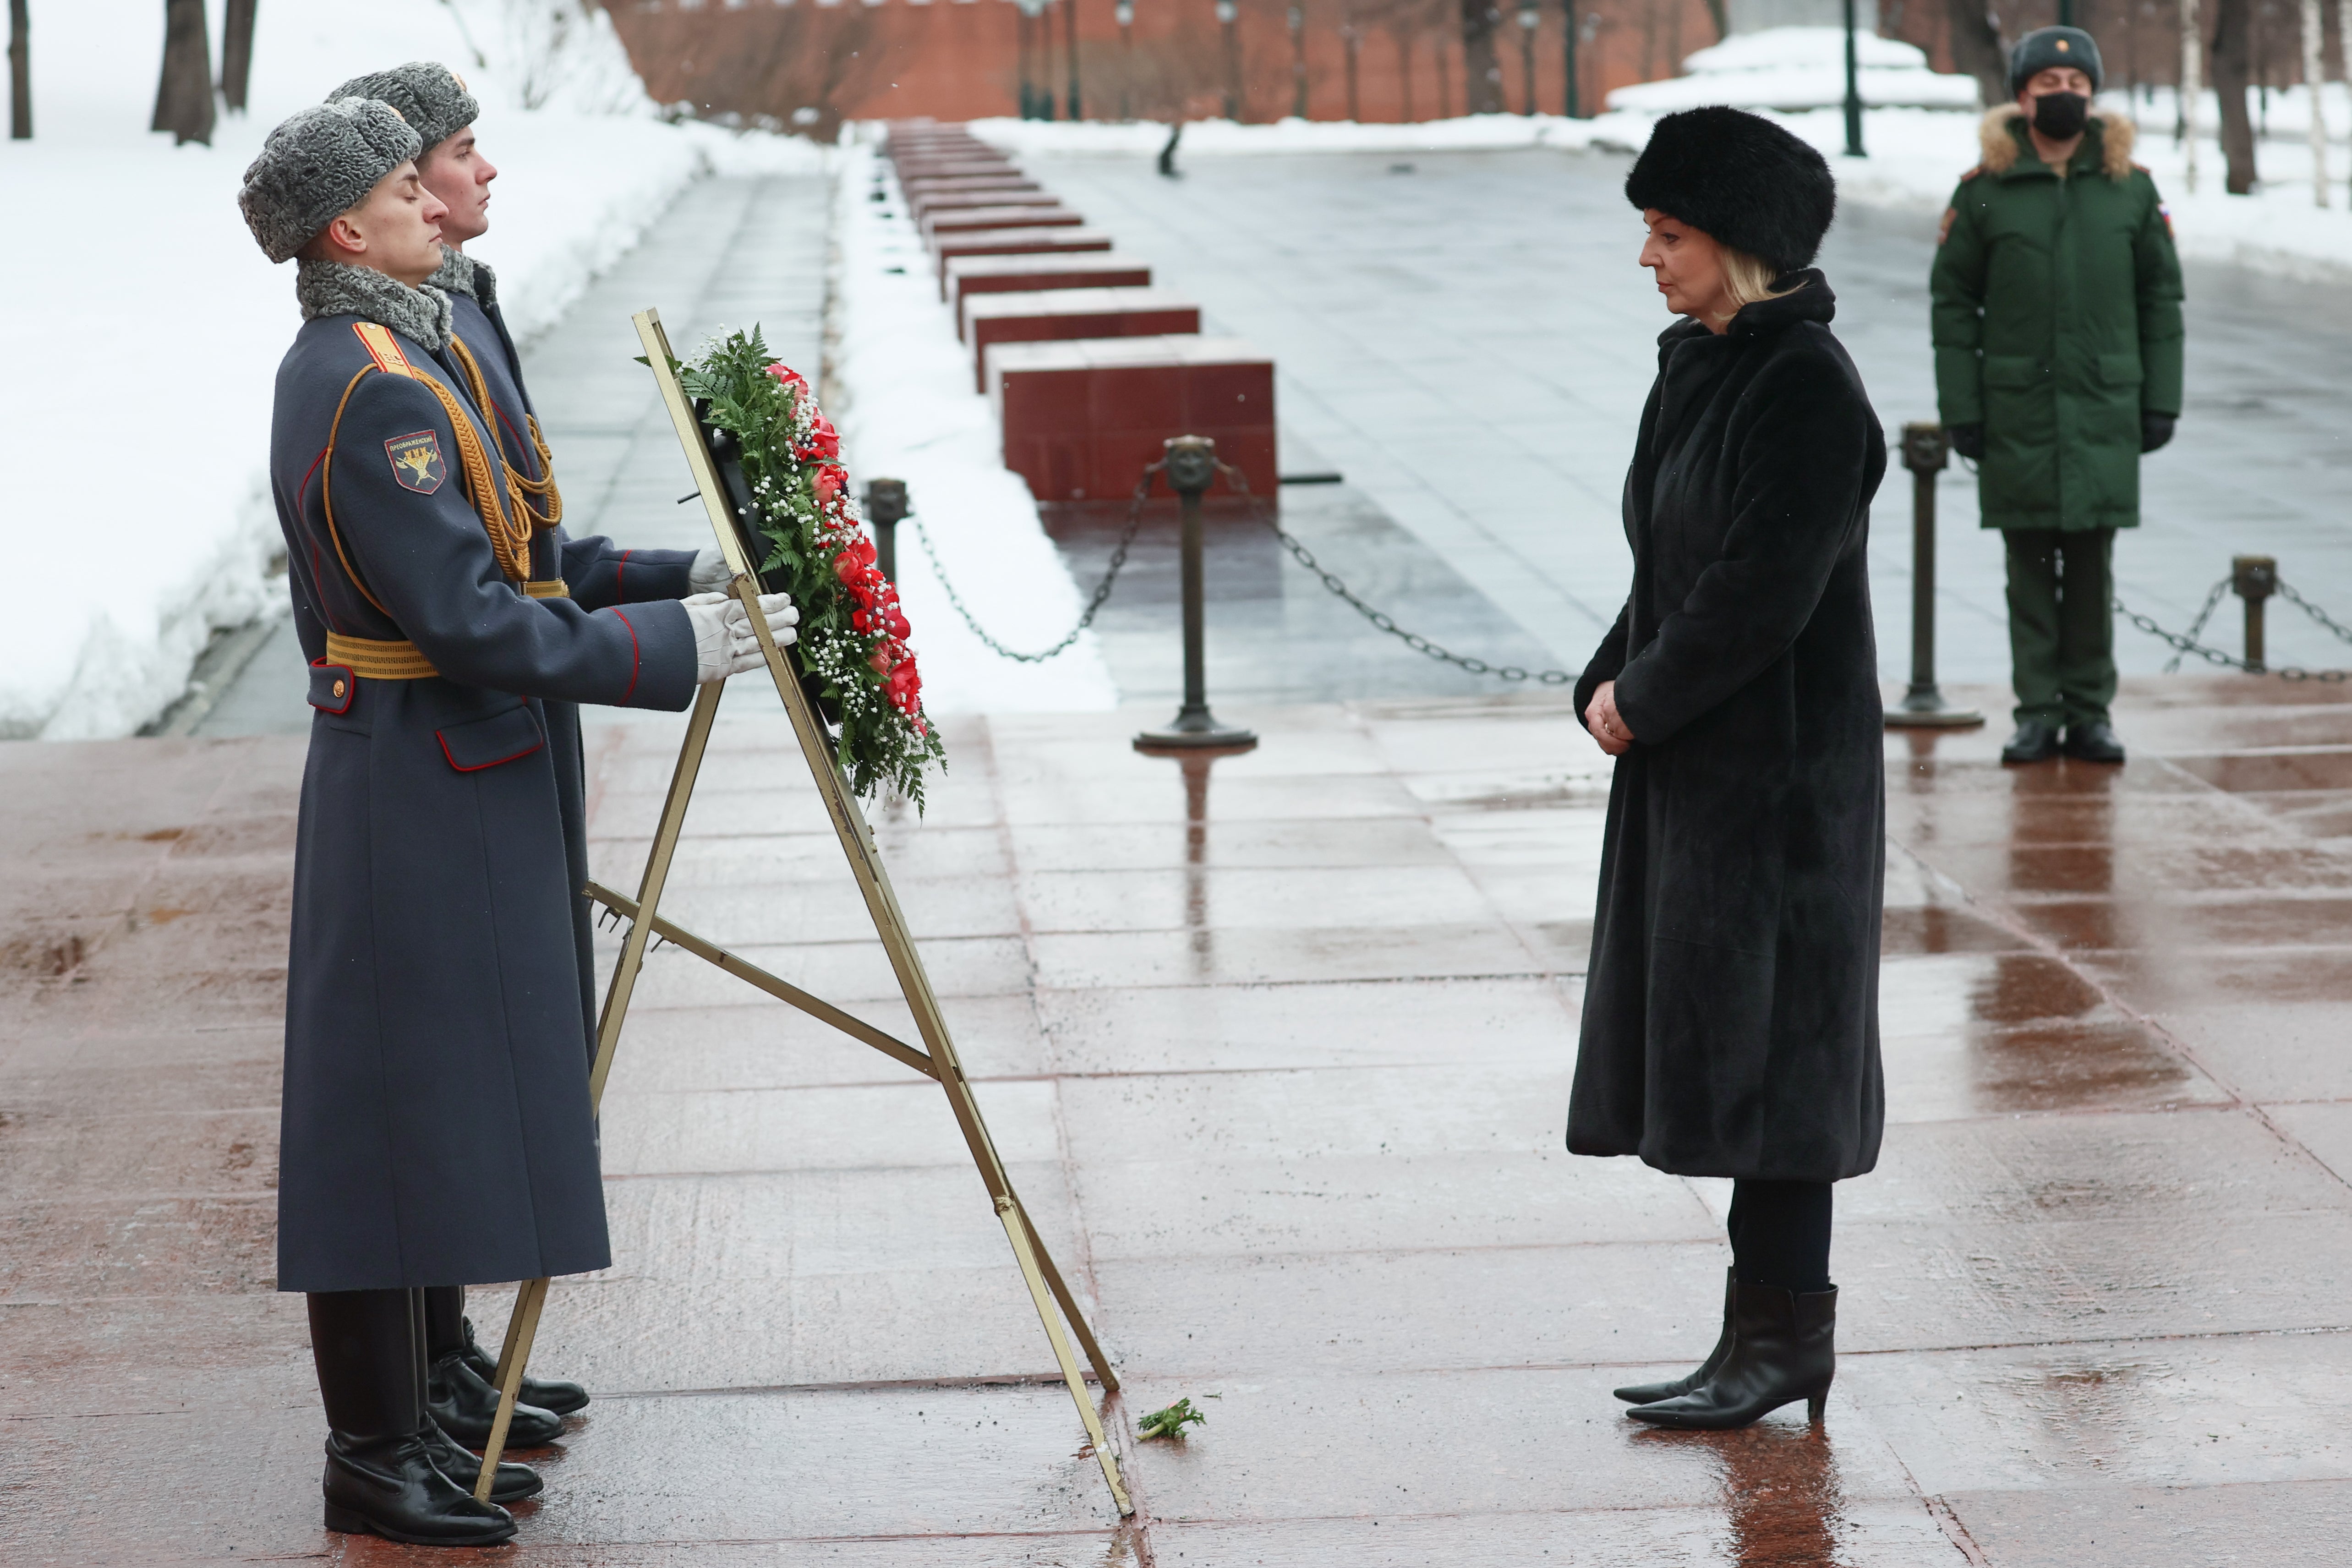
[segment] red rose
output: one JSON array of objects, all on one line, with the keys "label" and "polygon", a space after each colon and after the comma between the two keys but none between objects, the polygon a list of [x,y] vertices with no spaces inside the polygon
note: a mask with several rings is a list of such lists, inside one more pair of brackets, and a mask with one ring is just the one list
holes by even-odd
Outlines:
[{"label": "red rose", "polygon": [[808,384],[802,375],[779,362],[772,362],[767,368],[770,374],[785,387],[798,391],[806,391]]},{"label": "red rose", "polygon": [[815,491],[820,506],[845,496],[846,489],[846,471],[836,464],[828,463],[818,468],[815,482]]},{"label": "red rose", "polygon": [[883,613],[884,622],[894,638],[902,640],[911,635],[911,628],[905,616],[893,605]]},{"label": "red rose", "polygon": [[805,458],[814,457],[835,458],[839,455],[839,441],[837,433],[829,421],[820,414],[814,420],[805,445],[794,447],[796,454]]}]

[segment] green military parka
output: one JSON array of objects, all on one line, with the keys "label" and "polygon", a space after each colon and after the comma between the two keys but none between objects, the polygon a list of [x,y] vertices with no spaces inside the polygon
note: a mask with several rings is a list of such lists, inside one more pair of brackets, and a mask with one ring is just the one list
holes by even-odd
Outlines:
[{"label": "green military parka", "polygon": [[2142,413],[2179,415],[2183,384],[2182,282],[2168,217],[2149,172],[2129,162],[2135,127],[2113,112],[2095,113],[2063,177],[2035,154],[2021,110],[2012,104],[1989,113],[1980,131],[1985,162],[1963,177],[1950,202],[1931,276],[1933,340],[1940,413],[1946,424],[1982,423],[1986,446],[1979,470],[1981,523],[1990,528],[2082,530],[2137,526]]}]

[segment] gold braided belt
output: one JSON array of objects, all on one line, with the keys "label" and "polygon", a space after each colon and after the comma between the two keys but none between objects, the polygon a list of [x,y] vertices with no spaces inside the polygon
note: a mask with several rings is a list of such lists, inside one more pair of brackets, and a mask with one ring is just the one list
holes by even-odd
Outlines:
[{"label": "gold braided belt", "polygon": [[[382,680],[413,680],[437,676],[439,672],[411,641],[362,638],[331,632],[327,636],[327,662],[349,667],[356,676]],[[568,585],[561,579],[528,580],[520,586],[533,599],[569,598]]]}]

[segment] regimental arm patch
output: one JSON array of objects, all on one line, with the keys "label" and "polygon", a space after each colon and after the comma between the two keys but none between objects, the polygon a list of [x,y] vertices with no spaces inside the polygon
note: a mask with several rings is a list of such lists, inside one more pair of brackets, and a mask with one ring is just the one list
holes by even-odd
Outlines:
[{"label": "regimental arm patch", "polygon": [[1939,246],[1948,240],[1957,216],[1956,208],[1948,207],[1942,216],[1937,243]]},{"label": "regimental arm patch", "polygon": [[446,477],[446,463],[435,432],[426,430],[389,439],[384,444],[397,483],[407,490],[425,495],[436,494]]}]

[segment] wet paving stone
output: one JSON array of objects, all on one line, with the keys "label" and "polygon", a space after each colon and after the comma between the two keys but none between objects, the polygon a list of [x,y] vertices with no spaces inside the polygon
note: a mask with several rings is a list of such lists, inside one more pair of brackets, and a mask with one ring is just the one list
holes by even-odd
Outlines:
[{"label": "wet paving stone", "polygon": [[[1787,1412],[1735,1435],[1657,1434],[1623,1420],[1611,1386],[1686,1369],[1715,1335],[1726,1185],[1566,1155],[1561,1141],[1607,779],[1559,702],[1538,697],[1261,706],[1261,751],[1187,773],[1127,747],[1141,712],[957,721],[960,760],[928,817],[880,812],[876,827],[999,1149],[1129,1385],[1109,1412],[1141,1514],[1115,1521],[982,1188],[935,1086],[675,950],[650,963],[614,1075],[603,1133],[615,1266],[556,1289],[533,1365],[586,1378],[597,1398],[536,1461],[551,1481],[502,1563],[936,1564],[1305,1563],[2144,1564],[2330,1561],[2352,1485],[2352,1079],[2342,1042],[2352,981],[2351,851],[2301,789],[2230,789],[2214,736],[2264,758],[2329,733],[2342,711],[2245,683],[2186,678],[2127,687],[2125,720],[2183,750],[2110,768],[2000,769],[1983,736],[1890,740],[1890,855],[1881,993],[1890,1124],[1879,1169],[1838,1189],[1841,1375],[1820,1429]],[[85,747],[0,747],[20,818],[0,823],[20,872],[0,908],[1,1316],[11,1345],[0,1401],[14,1464],[0,1538],[9,1562],[410,1562],[416,1553],[321,1531],[312,1490],[320,1435],[299,1302],[270,1289],[284,883],[299,743],[267,740]],[[723,728],[666,909],[906,1039],[915,1031],[773,713],[746,702]],[[595,873],[630,886],[665,786],[677,721],[654,716],[591,730]],[[1211,1417],[1181,1443],[1139,1443],[1135,1418],[1183,1396]],[[495,1341],[510,1291],[488,1286],[468,1308]]]}]

